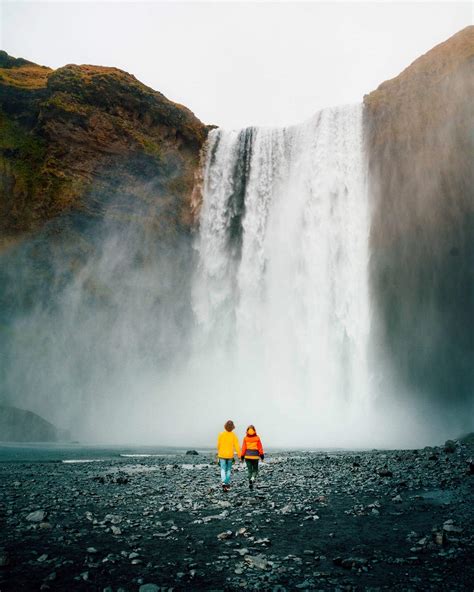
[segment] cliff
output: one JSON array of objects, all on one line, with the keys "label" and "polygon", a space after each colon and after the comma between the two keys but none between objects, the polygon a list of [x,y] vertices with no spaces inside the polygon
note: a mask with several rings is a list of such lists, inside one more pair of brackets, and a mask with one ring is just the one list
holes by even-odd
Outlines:
[{"label": "cliff", "polygon": [[453,402],[470,399],[474,385],[474,214],[474,145],[474,26],[463,30],[418,59],[397,77],[381,84],[379,88],[365,97],[367,136],[372,198],[371,261],[371,285],[377,335],[377,348],[385,348],[387,357],[409,390],[432,397],[434,393]]},{"label": "cliff", "polygon": [[141,83],[133,76],[115,68],[70,65],[54,70],[0,52],[0,231],[4,240],[23,232],[40,229],[47,221],[72,210],[82,211],[92,215],[100,214],[104,204],[118,195],[124,195],[135,204],[134,212],[141,212],[149,223],[157,223],[161,229],[188,227],[191,220],[189,203],[199,151],[207,135],[207,128],[187,109]]}]

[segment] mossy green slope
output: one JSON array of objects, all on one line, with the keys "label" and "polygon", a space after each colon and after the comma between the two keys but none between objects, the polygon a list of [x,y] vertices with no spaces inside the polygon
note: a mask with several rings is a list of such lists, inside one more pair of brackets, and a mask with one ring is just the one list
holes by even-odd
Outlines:
[{"label": "mossy green slope", "polygon": [[[125,193],[133,199],[156,205],[165,200],[168,219],[159,221],[161,229],[167,223],[172,227],[190,224],[189,203],[200,149],[207,135],[207,128],[187,109],[141,83],[134,76],[115,68],[70,65],[54,70],[0,52],[0,230],[4,239],[39,229],[49,220],[72,209],[87,209],[89,213],[100,212],[100,201],[87,199],[90,194],[109,196]],[[164,215],[163,208],[150,207],[150,211]]]}]

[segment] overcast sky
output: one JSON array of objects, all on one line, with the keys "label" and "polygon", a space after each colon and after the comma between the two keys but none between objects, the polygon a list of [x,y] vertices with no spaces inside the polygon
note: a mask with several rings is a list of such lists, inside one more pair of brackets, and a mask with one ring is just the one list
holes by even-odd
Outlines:
[{"label": "overcast sky", "polygon": [[115,66],[134,74],[140,80],[174,100],[187,106],[203,121],[227,127],[240,127],[248,125],[282,125],[307,119],[316,111],[327,106],[357,102],[383,81],[396,75],[419,56],[472,22],[472,3],[444,3],[334,2],[330,3],[210,2],[93,2],[0,0],[0,46],[10,54],[55,68],[68,63],[85,63]]}]

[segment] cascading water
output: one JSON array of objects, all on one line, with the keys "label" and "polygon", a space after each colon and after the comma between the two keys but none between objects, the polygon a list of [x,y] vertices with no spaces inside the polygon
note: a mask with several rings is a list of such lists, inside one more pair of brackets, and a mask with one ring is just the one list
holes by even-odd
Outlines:
[{"label": "cascading water", "polygon": [[206,367],[205,389],[220,414],[241,418],[241,422],[263,423],[279,442],[303,441],[322,444],[348,444],[359,437],[370,400],[367,355],[369,328],[368,263],[369,212],[362,126],[363,106],[359,105],[322,110],[305,124],[283,129],[250,128],[239,131],[214,130],[209,137],[204,175],[203,199],[197,245],[199,260],[192,299],[197,324],[194,361],[195,367]]}]

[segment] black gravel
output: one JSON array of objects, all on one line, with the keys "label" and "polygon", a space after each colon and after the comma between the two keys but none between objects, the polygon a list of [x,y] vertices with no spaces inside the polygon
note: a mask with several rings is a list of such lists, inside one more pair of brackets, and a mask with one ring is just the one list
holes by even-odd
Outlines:
[{"label": "black gravel", "polygon": [[245,471],[235,469],[230,493],[220,491],[219,471],[210,454],[108,460],[104,462],[73,464],[45,462],[0,462],[0,592],[27,590],[82,590],[154,592],[176,590],[374,590],[472,590],[474,582],[474,470],[472,445],[457,443],[446,447],[404,451],[273,453],[261,468],[259,485],[252,491],[248,490]]}]

